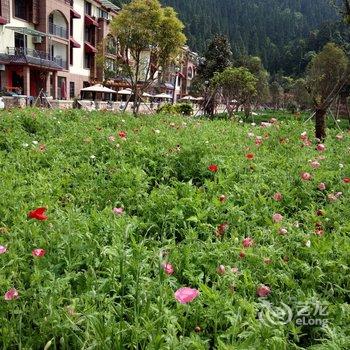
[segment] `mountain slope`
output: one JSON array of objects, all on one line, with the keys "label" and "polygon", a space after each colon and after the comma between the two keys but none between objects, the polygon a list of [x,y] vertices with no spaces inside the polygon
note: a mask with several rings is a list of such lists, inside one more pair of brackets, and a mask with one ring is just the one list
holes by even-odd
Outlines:
[{"label": "mountain slope", "polygon": [[226,34],[230,39],[234,55],[249,54],[260,56],[269,70],[274,71],[278,70],[281,58],[281,49],[291,41],[307,36],[310,31],[316,28],[323,22],[336,19],[336,13],[327,0],[160,0],[165,5],[171,6],[176,9],[186,26],[186,33],[189,45],[195,50],[202,52],[205,48],[207,41],[216,33]]}]

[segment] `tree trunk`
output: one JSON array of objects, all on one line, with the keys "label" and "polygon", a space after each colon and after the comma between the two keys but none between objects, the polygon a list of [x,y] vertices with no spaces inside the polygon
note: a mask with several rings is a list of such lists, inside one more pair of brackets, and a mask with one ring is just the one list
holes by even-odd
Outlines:
[{"label": "tree trunk", "polygon": [[251,114],[251,106],[250,104],[246,104],[244,105],[244,109],[245,117],[248,118]]},{"label": "tree trunk", "polygon": [[316,128],[316,138],[317,138],[322,141],[326,138],[326,117],[327,109],[316,109],[315,120],[316,120],[315,124]]}]

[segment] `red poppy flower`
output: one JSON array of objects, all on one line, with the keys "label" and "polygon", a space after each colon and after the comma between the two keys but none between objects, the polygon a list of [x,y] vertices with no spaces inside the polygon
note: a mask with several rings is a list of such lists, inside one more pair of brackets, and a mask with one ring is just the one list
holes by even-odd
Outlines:
[{"label": "red poppy flower", "polygon": [[254,158],[254,154],[252,153],[248,153],[247,155],[246,153],[246,158],[249,160],[253,160]]},{"label": "red poppy flower", "polygon": [[350,182],[350,178],[348,177],[347,177],[343,179],[343,182],[349,184]]},{"label": "red poppy flower", "polygon": [[41,221],[46,220],[49,218],[44,214],[47,209],[43,207],[41,207],[29,212],[28,214],[28,218],[33,219],[39,220]]},{"label": "red poppy flower", "polygon": [[120,138],[126,138],[127,135],[125,131],[120,131],[118,134]]},{"label": "red poppy flower", "polygon": [[208,166],[208,170],[214,173],[216,173],[218,170],[218,166],[215,164],[210,164],[212,165]]}]

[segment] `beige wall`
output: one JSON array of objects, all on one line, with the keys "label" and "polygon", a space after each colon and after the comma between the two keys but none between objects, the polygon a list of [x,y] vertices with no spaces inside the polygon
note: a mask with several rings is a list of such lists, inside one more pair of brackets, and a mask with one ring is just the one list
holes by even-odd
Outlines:
[{"label": "beige wall", "polygon": [[80,44],[81,48],[73,48],[73,65],[70,66],[70,73],[74,74],[86,76],[90,76],[90,69],[84,69],[84,32],[85,28],[84,21],[84,0],[74,0],[74,10],[78,12],[82,17],[79,19],[73,19],[73,38]]}]

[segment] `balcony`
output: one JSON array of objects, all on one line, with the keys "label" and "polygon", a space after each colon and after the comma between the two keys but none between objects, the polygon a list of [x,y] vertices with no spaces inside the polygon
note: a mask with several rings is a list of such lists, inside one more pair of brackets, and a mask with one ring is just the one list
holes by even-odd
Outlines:
[{"label": "balcony", "polygon": [[49,33],[56,36],[66,39],[68,39],[68,33],[67,29],[59,25],[53,23],[49,23]]},{"label": "balcony", "polygon": [[24,48],[11,47],[7,47],[7,53],[3,54],[0,53],[0,59],[7,63],[16,64],[27,64],[49,68],[54,70],[58,70],[67,69],[67,62],[59,57],[52,57],[49,53],[32,49]]}]

